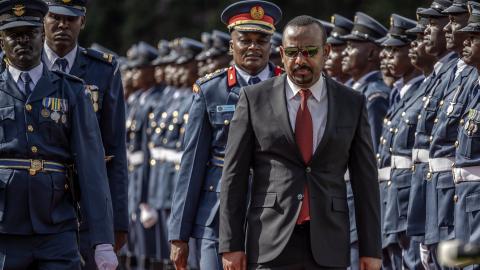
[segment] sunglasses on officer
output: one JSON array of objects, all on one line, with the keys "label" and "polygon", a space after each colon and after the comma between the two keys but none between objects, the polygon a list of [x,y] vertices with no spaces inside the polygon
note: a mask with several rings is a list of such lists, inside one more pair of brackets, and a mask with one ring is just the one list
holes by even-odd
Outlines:
[{"label": "sunglasses on officer", "polygon": [[283,49],[285,56],[289,57],[290,58],[295,58],[297,57],[299,53],[301,53],[303,57],[307,58],[308,57],[313,57],[319,52],[320,48],[321,47],[315,46],[307,46],[303,48],[295,47],[287,47]]}]

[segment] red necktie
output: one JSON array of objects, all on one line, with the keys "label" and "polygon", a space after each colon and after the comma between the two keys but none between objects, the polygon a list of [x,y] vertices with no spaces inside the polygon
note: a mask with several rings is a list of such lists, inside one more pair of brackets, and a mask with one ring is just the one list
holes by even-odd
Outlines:
[{"label": "red necktie", "polygon": [[[305,164],[309,163],[312,157],[313,151],[313,127],[312,118],[309,110],[307,104],[308,99],[311,95],[310,90],[306,89],[301,89],[299,93],[301,97],[301,103],[297,112],[296,118],[295,129],[295,136],[296,142],[301,152]],[[309,194],[307,185],[305,183],[305,188],[300,213],[297,219],[297,224],[301,224],[306,221],[310,220],[309,205]]]}]

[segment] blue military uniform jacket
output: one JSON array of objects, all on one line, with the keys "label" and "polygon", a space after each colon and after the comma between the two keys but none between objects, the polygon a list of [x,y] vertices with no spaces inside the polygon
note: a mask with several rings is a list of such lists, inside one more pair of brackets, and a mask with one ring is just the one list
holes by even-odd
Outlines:
[{"label": "blue military uniform jacket", "polygon": [[[241,87],[248,85],[241,77],[237,75],[234,67],[211,73],[198,80],[194,87],[194,93],[193,102],[189,112],[189,118],[185,134],[185,147],[175,191],[169,225],[169,240],[180,240],[187,241],[191,236],[195,238],[218,239],[218,217],[220,182],[224,155],[228,134],[230,121],[233,116]],[[270,77],[280,74],[280,69],[270,65]]]},{"label": "blue military uniform jacket", "polygon": [[[102,243],[113,243],[112,212],[111,200],[104,163],[104,152],[97,120],[94,114],[90,97],[85,94],[85,88],[81,80],[62,73],[51,72],[44,66],[42,76],[28,99],[18,88],[7,69],[0,76],[0,159],[13,159],[42,160],[64,164],[74,164],[78,173],[78,178],[85,217],[95,224],[90,232],[92,246]],[[0,170],[0,233],[23,235],[56,233],[77,229],[77,221],[65,172],[38,172],[32,176],[27,169],[12,169],[8,166],[3,166]],[[53,115],[62,116],[56,119]]]},{"label": "blue military uniform jacket", "polygon": [[[123,96],[123,90],[120,73],[118,70],[118,64],[112,55],[99,52],[92,49],[86,49],[79,46],[74,63],[70,71],[71,74],[84,80],[88,91],[91,95],[92,103],[97,116],[102,136],[103,145],[105,150],[107,171],[114,213],[114,229],[117,231],[128,231],[127,184],[128,186],[127,165],[125,135],[125,106]],[[87,221],[82,225],[82,229],[88,228],[88,220],[84,220]]]},{"label": "blue military uniform jacket", "polygon": [[362,84],[358,87],[356,87],[356,90],[361,92],[365,96],[367,100],[367,106],[368,118],[371,129],[372,140],[375,153],[378,149],[378,144],[380,137],[382,133],[382,124],[389,107],[389,101],[390,89],[384,82],[380,71],[372,73],[367,77],[363,80]]}]

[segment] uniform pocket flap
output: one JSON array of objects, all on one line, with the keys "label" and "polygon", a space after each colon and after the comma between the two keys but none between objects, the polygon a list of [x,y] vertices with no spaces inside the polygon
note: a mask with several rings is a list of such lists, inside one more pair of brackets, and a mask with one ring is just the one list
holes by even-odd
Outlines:
[{"label": "uniform pocket flap", "polygon": [[472,212],[480,210],[480,193],[476,193],[474,194],[468,195],[466,198],[466,212]]},{"label": "uniform pocket flap", "polygon": [[275,205],[277,193],[265,193],[263,194],[256,194],[253,196],[253,200],[251,206],[252,207],[272,207]]},{"label": "uniform pocket flap", "polygon": [[6,119],[9,119],[14,120],[15,118],[15,113],[14,106],[10,106],[6,107],[0,108],[0,121],[2,121]]},{"label": "uniform pocket flap", "polygon": [[348,212],[348,208],[347,199],[345,198],[333,197],[332,200],[332,209],[335,211],[344,212]]},{"label": "uniform pocket flap", "polygon": [[441,173],[438,175],[437,188],[438,189],[446,189],[453,188],[455,187],[452,174],[450,173]]}]

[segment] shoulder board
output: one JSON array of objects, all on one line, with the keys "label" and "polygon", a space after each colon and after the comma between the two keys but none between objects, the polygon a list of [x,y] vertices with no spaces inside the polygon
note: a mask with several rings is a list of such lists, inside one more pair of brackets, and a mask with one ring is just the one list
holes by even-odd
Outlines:
[{"label": "shoulder board", "polygon": [[50,72],[56,73],[54,74],[58,75],[58,76],[63,78],[63,77],[73,81],[79,82],[83,84],[84,84],[84,80],[76,76],[66,73],[63,72],[58,70],[53,70]]},{"label": "shoulder board", "polygon": [[374,93],[368,96],[368,101],[372,101],[373,99],[380,98],[388,99],[389,97],[390,96],[386,93],[382,92],[378,92]]},{"label": "shoulder board", "polygon": [[101,61],[107,63],[111,64],[112,63],[114,58],[112,54],[107,53],[103,53],[99,51],[93,49],[87,48],[85,49],[84,47],[81,52],[85,55]]},{"label": "shoulder board", "polygon": [[227,71],[227,68],[223,69],[219,69],[202,77],[197,80],[196,84],[199,85],[200,85],[216,77],[217,77],[222,74],[226,71]]},{"label": "shoulder board", "polygon": [[274,74],[275,76],[279,76],[283,74],[285,71],[282,67],[278,66],[275,66],[274,70]]}]

